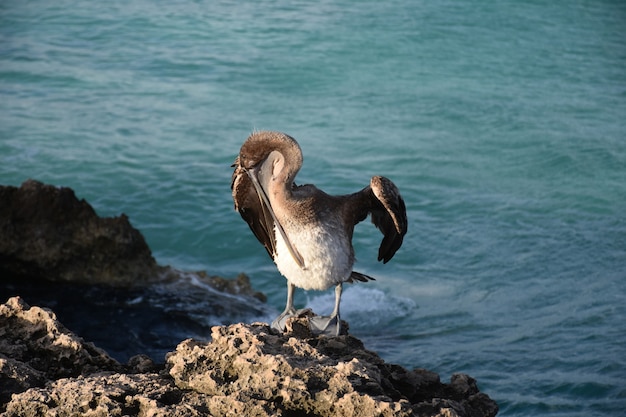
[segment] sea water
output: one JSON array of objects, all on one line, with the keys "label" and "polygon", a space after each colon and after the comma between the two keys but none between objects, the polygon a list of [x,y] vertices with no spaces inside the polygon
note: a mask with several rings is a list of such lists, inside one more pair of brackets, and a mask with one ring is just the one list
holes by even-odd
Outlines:
[{"label": "sea water", "polygon": [[[626,3],[619,1],[394,1],[242,2],[210,1],[4,1],[0,3],[0,184],[16,186],[28,178],[72,188],[104,217],[126,213],[145,236],[159,263],[231,277],[244,271],[279,313],[285,304],[286,285],[264,250],[235,211],[230,194],[231,165],[244,139],[254,130],[282,130],[299,140],[305,163],[297,179],[338,195],[367,186],[371,175],[384,175],[396,182],[406,202],[410,228],[401,249],[387,266],[375,261],[381,234],[367,221],[358,226],[354,238],[356,270],[376,277],[376,281],[346,286],[341,310],[353,333],[388,361],[437,371],[445,381],[454,372],[470,373],[508,416],[561,416],[622,415],[626,400]],[[333,290],[326,293],[297,291],[296,303],[323,314],[332,309]]]}]

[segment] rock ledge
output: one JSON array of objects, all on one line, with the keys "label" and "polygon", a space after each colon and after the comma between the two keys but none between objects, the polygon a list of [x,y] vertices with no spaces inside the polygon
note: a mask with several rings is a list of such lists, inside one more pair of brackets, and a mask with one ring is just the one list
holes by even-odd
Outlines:
[{"label": "rock ledge", "polygon": [[0,395],[2,416],[88,415],[93,416],[218,416],[235,415],[260,416],[496,416],[498,409],[496,403],[479,391],[473,378],[462,374],[454,375],[449,384],[442,383],[437,374],[422,369],[408,370],[396,365],[386,363],[375,353],[365,349],[361,341],[351,336],[331,338],[302,336],[302,325],[290,323],[291,332],[276,334],[264,323],[213,326],[211,342],[188,339],[167,355],[165,366],[158,366],[145,356],[135,356],[126,364],[120,364],[101,350],[67,330],[50,310],[29,306],[16,296],[0,306]]}]

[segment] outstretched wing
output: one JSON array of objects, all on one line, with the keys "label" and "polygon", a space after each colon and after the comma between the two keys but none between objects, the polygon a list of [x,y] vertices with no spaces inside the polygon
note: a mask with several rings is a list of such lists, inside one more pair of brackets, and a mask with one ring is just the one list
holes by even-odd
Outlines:
[{"label": "outstretched wing", "polygon": [[370,213],[372,222],[383,234],[383,239],[379,248],[378,259],[384,263],[388,262],[402,245],[403,238],[407,231],[407,220],[405,203],[398,189],[392,181],[385,177],[379,176],[373,176],[370,182],[370,186],[357,193],[359,198],[354,200],[360,206],[355,217],[355,224],[364,219]]},{"label": "outstretched wing", "polygon": [[236,210],[240,213],[241,217],[245,220],[256,237],[264,246],[271,258],[274,258],[276,244],[274,230],[274,222],[269,209],[264,202],[259,196],[249,176],[240,163],[239,157],[237,157],[233,165],[234,169],[231,185],[232,194]]}]

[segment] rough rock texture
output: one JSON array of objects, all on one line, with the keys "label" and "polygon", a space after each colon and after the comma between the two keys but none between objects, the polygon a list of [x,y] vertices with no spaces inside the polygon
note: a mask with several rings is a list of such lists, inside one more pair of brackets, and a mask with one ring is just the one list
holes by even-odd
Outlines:
[{"label": "rough rock texture", "polygon": [[88,416],[92,417],[127,416],[196,416],[201,415],[183,403],[183,392],[175,386],[171,378],[154,373],[136,374],[104,373],[52,381],[45,388],[31,389],[14,397],[7,407],[6,412],[1,416]]},{"label": "rough rock texture", "polygon": [[34,180],[27,180],[19,188],[11,186],[0,186],[0,276],[52,281],[70,282],[82,284],[105,284],[111,286],[125,287],[151,283],[177,280],[183,275],[190,275],[220,291],[232,294],[252,296],[263,301],[264,295],[253,290],[247,277],[243,273],[234,280],[208,275],[205,271],[185,272],[157,264],[142,234],[130,224],[128,217],[124,214],[111,218],[100,218],[88,202],[77,199],[72,189],[44,184]]},{"label": "rough rock texture", "polygon": [[223,291],[214,288],[213,281],[204,280],[195,273],[182,273],[175,280],[157,283],[143,287],[116,287],[105,285],[89,285],[66,282],[61,283],[42,280],[10,279],[3,278],[0,282],[0,301],[19,295],[26,303],[52,309],[63,324],[86,340],[94,343],[120,362],[125,362],[131,357],[138,354],[147,354],[156,361],[163,363],[167,352],[173,350],[180,341],[190,337],[204,339],[209,338],[212,326],[260,320],[275,314],[269,305],[249,296],[231,296],[230,291],[236,292],[235,286],[252,288],[245,274],[234,280],[221,279]]},{"label": "rough rock texture", "polygon": [[269,416],[495,416],[498,406],[477,388],[475,381],[467,375],[456,374],[448,385],[441,383],[437,374],[421,369],[409,371],[399,366],[386,363],[374,353],[366,350],[358,339],[347,335],[335,338],[313,337],[305,332],[306,323],[292,322],[286,334],[274,334],[266,324],[214,326],[211,343],[187,339],[168,355],[166,369],[160,368],[144,356],[133,357],[127,365],[121,365],[91,344],[85,343],[62,326],[52,312],[36,307],[31,308],[18,298],[13,298],[0,307],[0,383],[2,390],[1,416],[85,415],[90,416],[225,416],[230,415]]},{"label": "rough rock texture", "polygon": [[37,307],[30,307],[18,297],[13,297],[5,304],[0,305],[0,400],[5,401],[12,392],[17,392],[31,386],[41,386],[48,380],[84,375],[103,370],[123,370],[122,366],[105,352],[90,343],[86,343],[58,322],[54,313],[48,310]]},{"label": "rough rock texture", "polygon": [[19,188],[0,185],[0,273],[4,276],[42,277],[54,281],[78,281],[87,283],[132,284],[148,281],[157,275],[158,267],[142,235],[131,226],[126,215],[113,218],[100,218],[85,200],[78,200],[70,188],[50,186],[33,180],[27,180]]},{"label": "rough rock texture", "polygon": [[184,272],[168,266],[157,265],[141,233],[130,225],[127,217],[100,218],[86,201],[77,199],[73,191],[29,180],[20,187],[0,186],[0,301],[18,295],[31,304],[52,308],[64,324],[88,340],[95,342],[118,360],[126,361],[133,355],[143,353],[162,363],[165,353],[175,348],[180,340],[189,337],[208,337],[211,326],[259,319],[268,316],[270,308],[264,304],[265,296],[253,289],[247,276],[243,274],[234,279],[211,276],[204,272]]},{"label": "rough rock texture", "polygon": [[421,369],[409,371],[399,366],[385,363],[378,355],[365,349],[361,341],[351,336],[344,336],[329,338],[301,334],[302,329],[309,326],[297,326],[299,336],[309,336],[304,338],[294,337],[293,331],[278,335],[273,333],[266,324],[258,323],[251,325],[238,324],[226,327],[213,327],[212,342],[205,343],[187,339],[167,358],[167,366],[178,387],[208,395],[206,406],[211,415],[225,415],[234,409],[238,415],[382,416],[444,415],[473,416],[496,415],[497,405],[478,390],[474,379],[464,374],[454,375],[450,384],[442,384],[437,374]]}]

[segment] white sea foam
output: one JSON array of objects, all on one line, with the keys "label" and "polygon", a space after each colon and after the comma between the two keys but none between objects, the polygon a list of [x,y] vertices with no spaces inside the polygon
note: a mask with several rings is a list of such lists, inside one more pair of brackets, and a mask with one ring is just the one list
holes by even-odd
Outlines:
[{"label": "white sea foam", "polygon": [[[406,316],[412,312],[417,306],[413,300],[406,298],[389,295],[379,289],[371,288],[367,288],[363,285],[357,284],[353,286],[346,284],[343,293],[341,300],[341,317],[349,322],[352,328],[370,326],[390,321],[397,318]],[[311,309],[318,314],[324,315],[328,314],[333,310],[335,298],[334,297],[334,292],[327,292],[323,294],[310,297],[307,301],[307,307]]]}]

